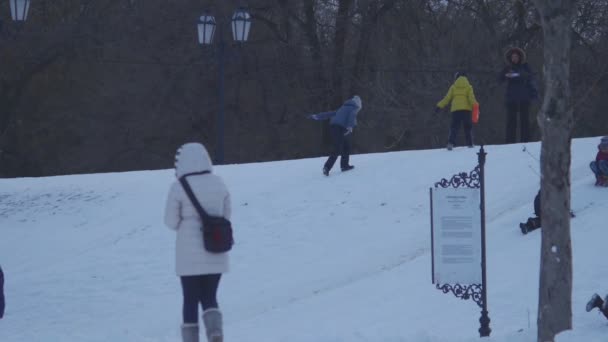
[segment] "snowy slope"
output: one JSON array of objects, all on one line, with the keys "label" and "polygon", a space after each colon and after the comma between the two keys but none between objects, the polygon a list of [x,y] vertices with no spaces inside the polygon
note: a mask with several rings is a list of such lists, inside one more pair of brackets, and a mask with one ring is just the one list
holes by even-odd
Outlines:
[{"label": "snowy slope", "polygon": [[[345,175],[334,171],[328,179],[321,175],[322,159],[222,166],[215,169],[232,189],[236,243],[232,256],[232,271],[223,277],[218,298],[225,314],[226,341],[408,341],[417,342],[478,341],[479,309],[472,301],[463,301],[434,289],[430,277],[429,187],[437,180],[457,172],[472,170],[477,162],[476,149],[456,149],[358,155],[351,158],[357,169]],[[162,225],[165,196],[173,176],[172,170],[25,179],[0,179],[0,262],[6,274],[7,313],[0,323],[0,341],[180,341],[181,295],[178,278],[174,275],[174,233]],[[539,230],[523,237],[517,225],[532,213],[532,201],[539,187],[538,165],[539,143],[487,147],[488,303],[493,336],[487,341],[535,342],[540,236]],[[595,312],[586,314],[583,307],[592,292],[608,293],[608,267],[601,256],[608,237],[606,218],[608,189],[594,187],[588,164],[595,156],[598,137],[573,141],[572,200],[577,216],[572,222],[574,257],[574,331],[564,334],[558,341],[608,341],[608,321]]]}]

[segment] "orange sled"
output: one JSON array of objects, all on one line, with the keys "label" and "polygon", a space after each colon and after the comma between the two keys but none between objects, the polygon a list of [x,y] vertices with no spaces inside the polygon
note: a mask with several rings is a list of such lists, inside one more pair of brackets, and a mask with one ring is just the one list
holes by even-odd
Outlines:
[{"label": "orange sled", "polygon": [[479,119],[479,103],[475,103],[473,106],[472,115],[472,122],[474,123],[478,123]]}]

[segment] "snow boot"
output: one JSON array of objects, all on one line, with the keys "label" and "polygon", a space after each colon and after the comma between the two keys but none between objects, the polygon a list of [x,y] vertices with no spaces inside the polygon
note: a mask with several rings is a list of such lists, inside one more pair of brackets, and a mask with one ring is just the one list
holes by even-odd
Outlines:
[{"label": "snow boot", "polygon": [[323,167],[323,175],[328,176],[329,176],[329,169],[327,167]]},{"label": "snow boot", "polygon": [[222,315],[221,311],[217,308],[212,308],[204,311],[202,316],[205,326],[206,330],[207,342],[223,342],[223,327],[222,329],[223,322]]},{"label": "snow boot", "polygon": [[452,143],[448,143],[447,148],[447,150],[451,151],[453,149],[454,145]]},{"label": "snow boot", "polygon": [[349,171],[355,168],[353,167],[355,166],[349,165],[346,166],[341,168],[342,172]]},{"label": "snow boot", "polygon": [[586,311],[589,312],[593,309],[596,308],[600,308],[600,310],[605,303],[602,300],[598,294],[593,294],[591,298],[586,305]]},{"label": "snow boot", "polygon": [[524,235],[528,233],[527,227],[526,223],[520,223],[520,229],[522,233],[523,235],[524,233]]},{"label": "snow boot", "polygon": [[520,223],[520,228],[523,234],[526,234],[536,229],[540,228],[540,218],[536,217],[529,217],[526,223]]},{"label": "snow boot", "polygon": [[184,342],[199,342],[199,325],[196,323],[185,323],[181,325],[181,329],[182,341]]}]

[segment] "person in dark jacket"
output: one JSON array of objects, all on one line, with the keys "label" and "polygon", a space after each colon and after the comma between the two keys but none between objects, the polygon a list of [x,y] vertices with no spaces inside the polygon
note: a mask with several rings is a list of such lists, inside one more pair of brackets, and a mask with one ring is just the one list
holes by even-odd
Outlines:
[{"label": "person in dark jacket", "polygon": [[608,187],[608,136],[604,136],[601,140],[600,144],[598,146],[598,152],[595,161],[590,162],[590,167],[596,177],[596,181],[595,186],[601,186]]},{"label": "person in dark jacket", "polygon": [[4,288],[4,275],[1,266],[0,267],[0,319],[3,318],[4,313],[5,309],[5,305]]},{"label": "person in dark jacket", "polygon": [[608,295],[603,299],[596,293],[594,293],[588,302],[586,306],[586,311],[589,312],[593,310],[594,308],[598,308],[603,315],[608,319]]},{"label": "person in dark jacket", "polygon": [[520,228],[523,234],[527,234],[529,232],[537,229],[541,227],[541,199],[540,195],[542,191],[540,189],[534,199],[534,209],[535,217],[529,217],[526,223],[520,223]]},{"label": "person in dark jacket", "polygon": [[[526,234],[541,227],[541,191],[540,188],[537,194],[534,199],[534,211],[535,217],[529,217],[526,223],[520,223],[520,228],[523,234]],[[570,217],[572,218],[576,217],[573,211],[570,211]]]},{"label": "person in dark jacket", "polygon": [[349,99],[337,110],[310,115],[309,117],[315,120],[330,120],[330,131],[333,143],[333,148],[330,155],[323,167],[323,175],[328,176],[339,155],[340,157],[341,171],[348,171],[354,168],[349,162],[351,148],[350,137],[354,128],[357,124],[357,115],[362,107],[362,102],[359,96],[355,96]]},{"label": "person in dark jacket", "polygon": [[519,116],[520,132],[520,140],[523,142],[528,142],[530,138],[529,109],[531,102],[538,97],[534,74],[526,61],[526,56],[523,50],[519,48],[513,47],[508,50],[505,56],[507,65],[501,71],[499,77],[500,82],[507,82],[506,95],[507,120],[506,127],[506,143],[516,143],[517,123]]}]

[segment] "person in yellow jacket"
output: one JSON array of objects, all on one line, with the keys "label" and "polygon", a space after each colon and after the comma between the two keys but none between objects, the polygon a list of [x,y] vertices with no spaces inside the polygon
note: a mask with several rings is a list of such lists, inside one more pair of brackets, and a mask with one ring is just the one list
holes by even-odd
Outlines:
[{"label": "person in yellow jacket", "polygon": [[466,142],[468,147],[474,147],[473,142],[472,129],[473,125],[472,118],[472,112],[474,104],[478,104],[472,87],[464,72],[457,72],[455,75],[455,81],[450,87],[446,95],[436,106],[435,113],[437,113],[449,104],[451,104],[451,109],[452,117],[448,141],[447,149],[451,150],[456,144],[457,131],[463,124]]}]

